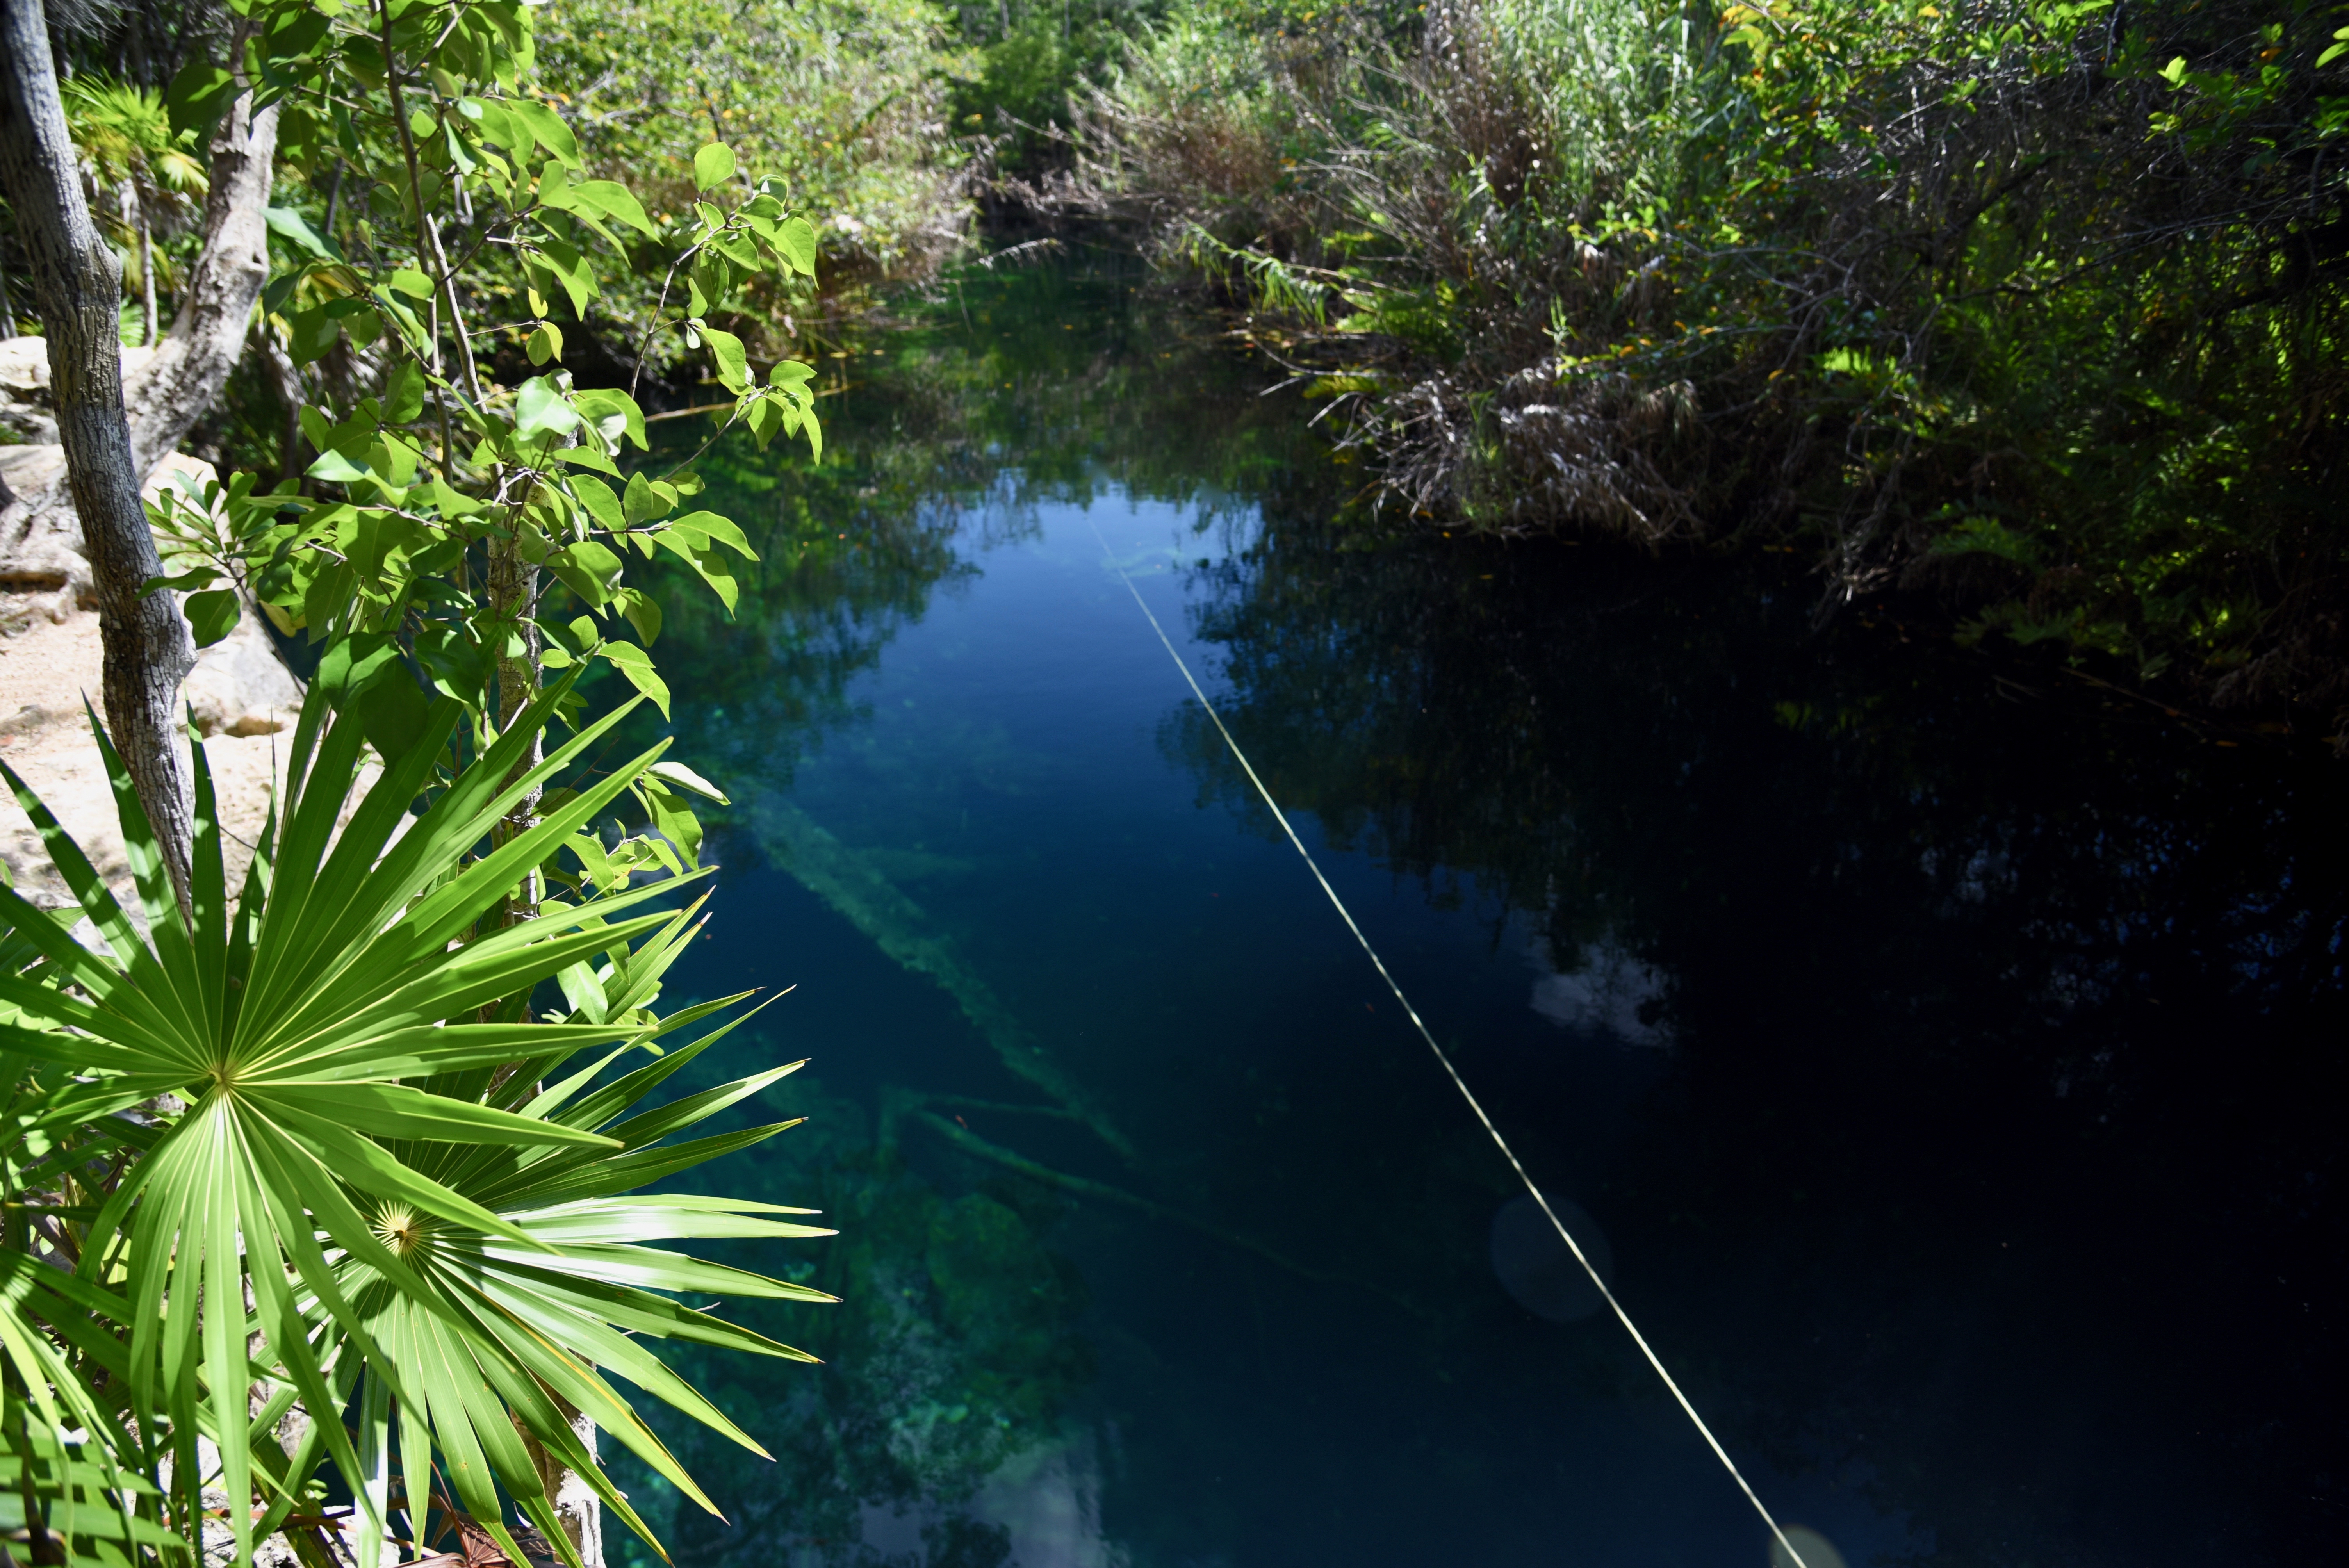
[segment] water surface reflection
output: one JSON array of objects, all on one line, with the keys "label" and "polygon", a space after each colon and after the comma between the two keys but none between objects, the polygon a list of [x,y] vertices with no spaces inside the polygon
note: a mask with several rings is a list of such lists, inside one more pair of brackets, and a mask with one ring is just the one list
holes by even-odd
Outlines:
[{"label": "water surface reflection", "polygon": [[2344,789],[2332,763],[2199,740],[2055,691],[2019,699],[1982,664],[1854,624],[1812,633],[1805,584],[1744,571],[1435,540],[1361,550],[1320,523],[1344,483],[1247,371],[1116,283],[1050,278],[980,284],[848,392],[833,421],[845,460],[815,473],[738,453],[714,477],[766,523],[740,628],[679,614],[667,633],[683,746],[739,802],[712,837],[729,873],[686,988],[801,982],[737,1056],[817,1059],[768,1099],[810,1122],[721,1171],[745,1195],[824,1207],[842,1232],[793,1264],[843,1306],[742,1305],[743,1319],[825,1357],[823,1368],[697,1361],[718,1402],[776,1453],[773,1464],[676,1434],[733,1526],[675,1515],[683,1564],[1764,1563],[1762,1532],[1611,1322],[1557,1299],[1495,1223],[1516,1191],[1207,730],[1093,543],[1095,524],[1226,698],[1233,727],[1537,1172],[1609,1239],[1618,1289],[1774,1502],[1859,1563],[2296,1562],[2340,1544],[2340,1173]]}]

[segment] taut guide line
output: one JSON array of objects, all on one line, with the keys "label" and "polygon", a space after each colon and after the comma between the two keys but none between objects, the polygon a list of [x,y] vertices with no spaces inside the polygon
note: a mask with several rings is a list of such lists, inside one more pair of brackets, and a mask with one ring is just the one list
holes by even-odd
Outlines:
[{"label": "taut guide line", "polygon": [[1446,1075],[1646,1359],[1795,1568],[1809,1567],[1566,1226],[1559,1220],[1547,1199],[1412,1004],[1305,845],[1124,569],[1119,564],[1105,538],[1088,515],[1086,521],[1102,548],[1105,562],[1125,587],[1256,790]]}]

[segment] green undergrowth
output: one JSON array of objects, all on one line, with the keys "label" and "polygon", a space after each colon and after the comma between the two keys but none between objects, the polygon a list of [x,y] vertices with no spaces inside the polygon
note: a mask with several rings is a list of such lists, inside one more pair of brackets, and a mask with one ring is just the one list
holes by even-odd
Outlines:
[{"label": "green undergrowth", "polygon": [[1499,534],[1606,531],[1651,547],[1758,539],[1810,553],[1830,604],[1890,592],[1930,595],[1965,638],[2061,645],[2112,679],[2168,686],[2220,704],[2333,706],[2349,697],[2349,564],[2339,523],[2349,228],[2340,143],[2349,122],[2348,7],[2289,0],[2163,0],[2143,7],[2023,0],[1693,7],[1656,0],[1452,0],[1421,9],[1263,7],[1191,0],[1143,36],[1085,122],[1081,164],[1090,201],[1139,223],[1163,263],[1214,280],[1247,307],[1257,340],[1331,405],[1322,424],[1376,472],[1375,514]]}]

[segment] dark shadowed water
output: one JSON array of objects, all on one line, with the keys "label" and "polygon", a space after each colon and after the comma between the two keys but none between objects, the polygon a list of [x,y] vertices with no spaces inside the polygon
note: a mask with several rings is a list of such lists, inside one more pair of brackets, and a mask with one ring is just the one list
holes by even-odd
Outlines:
[{"label": "dark shadowed water", "polygon": [[1612,1321],[1525,1225],[1512,1179],[1242,779],[1103,554],[1123,568],[1195,666],[1361,923],[1539,1178],[1589,1223],[1619,1294],[1778,1515],[1861,1564],[2310,1564],[2349,1547],[2343,1338],[2343,944],[2349,896],[2344,767],[2281,744],[2199,730],[2071,677],[1847,616],[1816,633],[1799,574],[1428,537],[1363,549],[1324,523],[1354,480],[1299,428],[1312,410],[1119,282],[1061,273],[967,281],[915,328],[839,358],[826,467],[731,451],[712,472],[765,556],[735,623],[676,609],[663,644],[684,756],[734,795],[713,830],[717,918],[670,995],[796,985],[729,1047],[728,1072],[808,1056],[766,1107],[809,1121],[716,1171],[733,1191],[825,1208],[841,1237],[740,1259],[825,1285],[842,1305],[740,1312],[825,1365],[695,1360],[695,1377],[777,1456],[772,1464],[671,1429],[732,1521],[722,1527],[631,1476],[680,1563],[1055,1568],[1469,1564],[1765,1568],[1766,1534]]}]

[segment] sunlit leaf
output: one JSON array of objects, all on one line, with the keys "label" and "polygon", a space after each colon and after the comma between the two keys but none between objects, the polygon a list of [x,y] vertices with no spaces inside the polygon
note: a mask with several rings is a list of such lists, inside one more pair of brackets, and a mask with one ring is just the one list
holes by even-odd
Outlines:
[{"label": "sunlit leaf", "polygon": [[722,142],[712,142],[697,150],[693,160],[697,185],[699,190],[706,191],[722,183],[735,173],[737,163],[735,155],[731,149]]},{"label": "sunlit leaf", "polygon": [[580,417],[548,377],[539,377],[525,380],[517,390],[515,432],[519,438],[530,440],[574,429],[580,422]]}]

